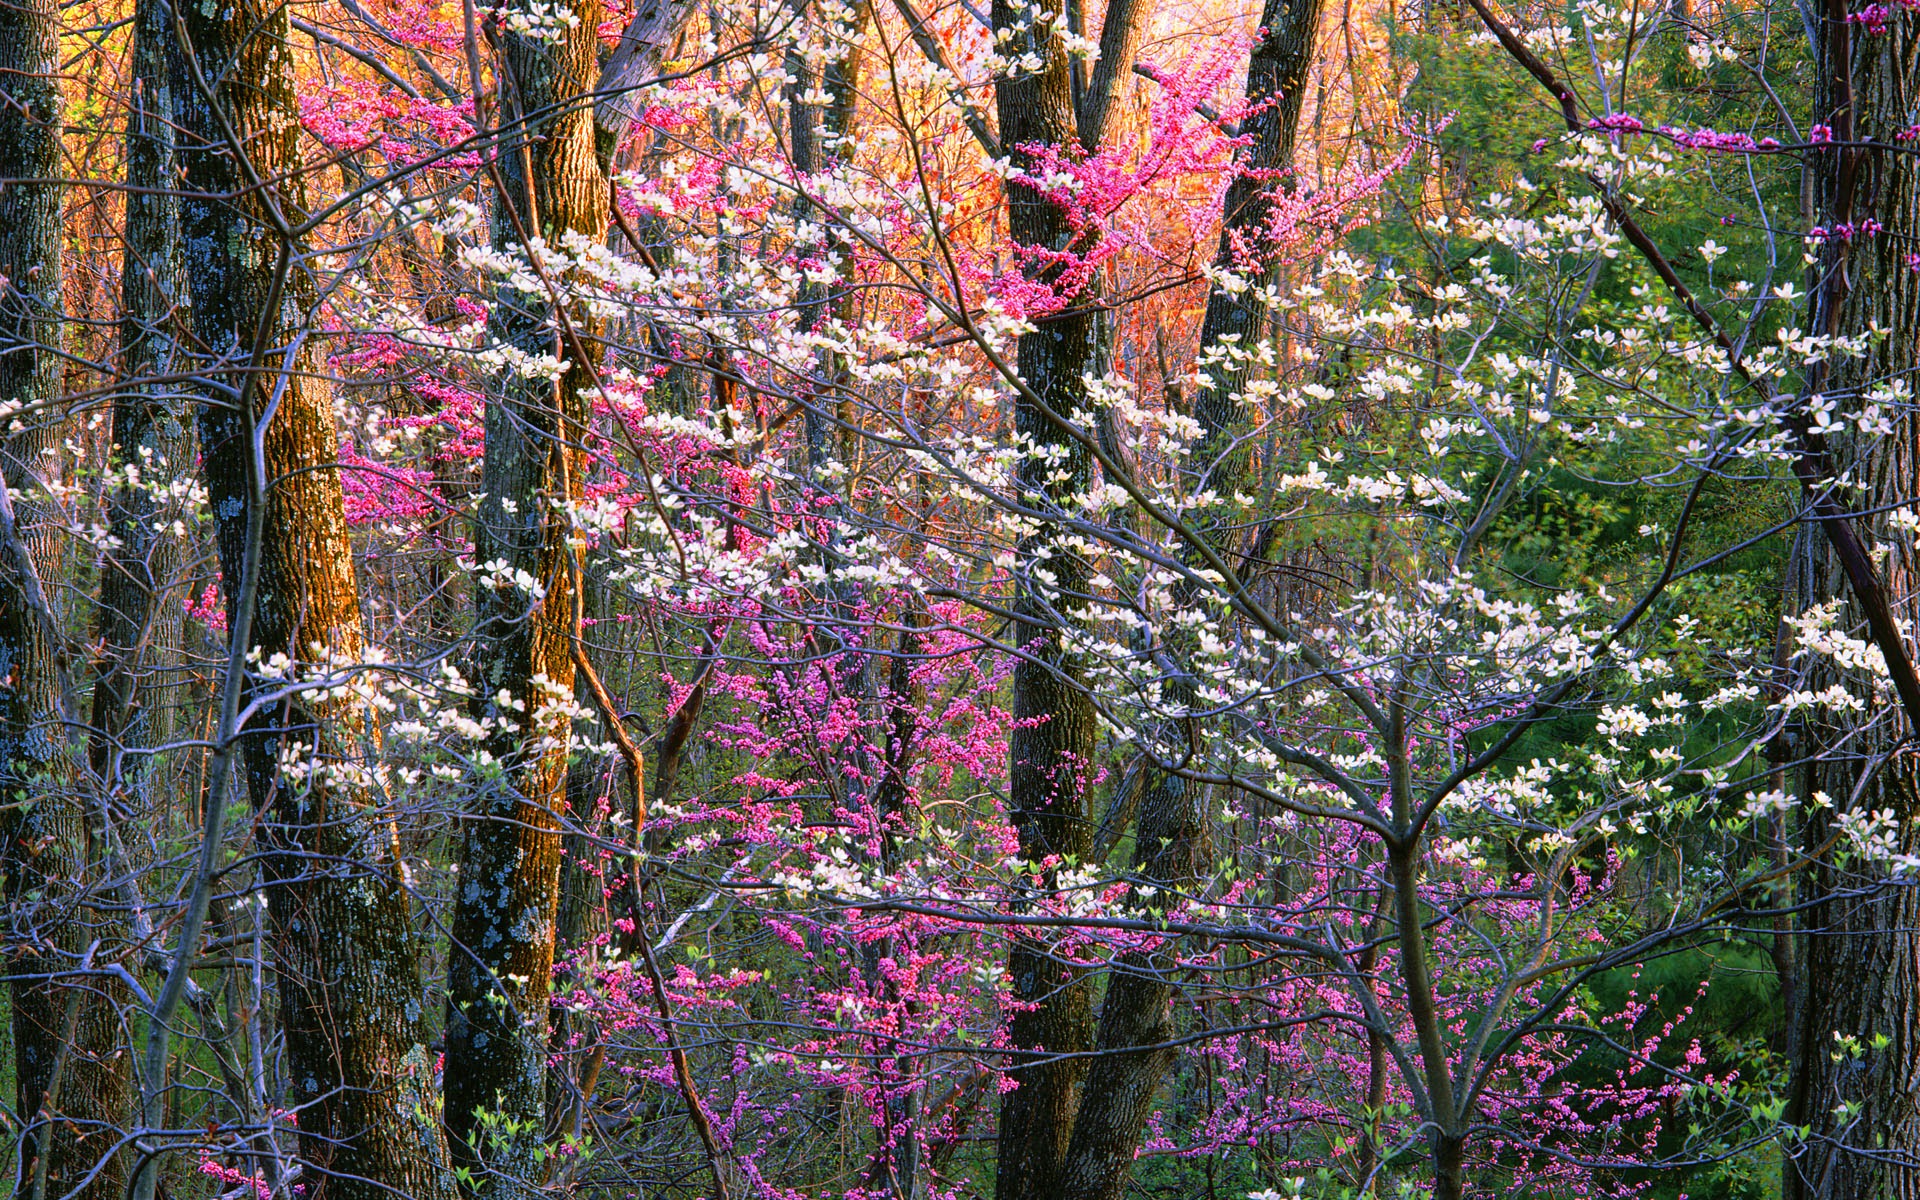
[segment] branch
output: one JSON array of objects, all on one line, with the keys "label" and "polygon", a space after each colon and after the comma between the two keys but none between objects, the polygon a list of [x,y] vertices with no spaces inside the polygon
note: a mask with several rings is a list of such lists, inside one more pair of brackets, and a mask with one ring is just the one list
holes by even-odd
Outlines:
[{"label": "branch", "polygon": [[316,41],[336,49],[374,70],[410,98],[416,100],[422,99],[418,90],[376,56],[342,39],[299,17],[290,17],[291,24],[296,29],[308,35]]},{"label": "branch", "polygon": [[692,0],[645,0],[635,13],[601,71],[595,91],[596,99],[595,120],[601,137],[613,150],[645,108],[638,100],[637,91],[653,81],[679,35],[700,7]]},{"label": "branch", "polygon": [[[1863,611],[1873,643],[1880,649],[1911,726],[1920,733],[1920,678],[1880,582],[1851,525],[1849,512],[1835,500],[1825,448],[1810,432],[1802,414],[1804,403],[1798,400],[1782,418],[1795,443],[1793,470],[1812,518],[1825,535],[1848,580],[1853,596]],[[1588,176],[1610,217],[1696,323],[1727,355],[1733,371],[1770,405],[1778,398],[1769,383],[1748,371],[1735,344],[1679,277],[1673,265],[1627,209],[1613,186],[1596,175]],[[1568,131],[1582,130],[1575,94],[1492,13],[1484,0],[1468,0],[1476,13],[1512,58],[1556,98]],[[1838,306],[1826,285],[1815,295],[1829,321],[1837,320]],[[1842,163],[1841,195],[1850,195],[1853,176],[1851,163]]]},{"label": "branch", "polygon": [[914,9],[910,0],[894,0],[895,5],[906,23],[911,37],[929,61],[955,81],[948,91],[949,98],[959,110],[963,121],[989,157],[996,159],[1002,157],[1001,147],[983,111],[967,97],[958,75],[950,65],[941,42],[927,27],[919,13]]}]

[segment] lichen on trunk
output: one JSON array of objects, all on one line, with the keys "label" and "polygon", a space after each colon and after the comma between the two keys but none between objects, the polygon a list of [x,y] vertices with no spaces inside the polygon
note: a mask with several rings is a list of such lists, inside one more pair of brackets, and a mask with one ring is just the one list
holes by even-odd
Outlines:
[{"label": "lichen on trunk", "polygon": [[[532,359],[548,355],[567,364],[556,379],[507,367],[495,383],[486,408],[481,501],[474,528],[475,561],[505,566],[491,575],[499,584],[478,588],[473,653],[476,717],[496,722],[483,747],[486,761],[463,824],[449,979],[445,1117],[454,1155],[494,1194],[521,1194],[536,1187],[543,1172],[548,1024],[574,677],[576,555],[571,506],[581,493],[587,411],[583,392],[595,384],[596,332],[586,309],[565,297],[572,278],[542,273],[544,292],[531,297],[507,286],[496,292],[490,318],[491,338]],[[592,244],[606,237],[610,188],[597,155],[592,110],[584,104],[596,77],[597,2],[580,0],[566,10],[578,21],[553,38],[510,33],[501,39],[501,147],[494,160],[494,248],[515,254],[536,240],[562,250],[570,233]]]},{"label": "lichen on trunk", "polygon": [[[311,269],[291,231],[306,217],[298,154],[298,119],[287,9],[258,0],[179,7],[187,74],[173,89],[185,194],[181,202],[182,239],[191,291],[203,461],[230,624],[240,604],[251,604],[252,639],[263,663],[283,655],[292,674],[362,661],[365,649],[356,577],[338,469],[339,432],[325,363],[311,333],[318,298]],[[245,775],[265,853],[261,872],[270,909],[290,1096],[298,1110],[308,1200],[373,1200],[398,1194],[428,1200],[451,1196],[451,1179],[434,1111],[433,1062],[425,1047],[419,948],[378,763],[379,730],[356,695],[301,692],[255,717],[244,741]],[[249,546],[256,434],[266,500],[260,543]],[[258,554],[257,592],[240,594],[248,554]],[[282,771],[282,759],[303,769],[299,779]]]}]

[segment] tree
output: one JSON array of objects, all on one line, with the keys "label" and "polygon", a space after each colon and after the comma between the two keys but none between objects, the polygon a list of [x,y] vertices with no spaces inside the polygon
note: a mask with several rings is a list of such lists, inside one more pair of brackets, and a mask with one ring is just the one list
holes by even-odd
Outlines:
[{"label": "tree", "polygon": [[[1916,497],[1915,416],[1902,405],[1904,381],[1920,363],[1920,289],[1907,247],[1920,228],[1920,176],[1900,145],[1910,129],[1915,83],[1905,29],[1875,31],[1842,10],[1823,8],[1815,16],[1814,130],[1805,165],[1817,226],[1832,233],[1813,235],[1808,327],[1837,344],[1807,371],[1808,408],[1831,396],[1850,418],[1891,401],[1890,429],[1818,429],[1804,409],[1794,418],[1817,473],[1811,519],[1821,521],[1820,500],[1835,505],[1873,554],[1878,596],[1855,587],[1842,544],[1816,542],[1812,591],[1800,605],[1841,631],[1865,628],[1876,642],[1886,637],[1874,623],[1875,606],[1891,609],[1901,643],[1883,647],[1879,661],[1817,665],[1809,686],[1842,688],[1861,711],[1811,714],[1805,726],[1803,851],[1817,862],[1801,890],[1804,994],[1797,1020],[1793,1119],[1809,1131],[1787,1167],[1787,1195],[1855,1200],[1920,1196],[1920,910],[1920,886],[1884,861],[1832,849],[1834,836],[1850,822],[1891,823],[1899,855],[1920,854],[1915,765],[1906,743],[1920,712],[1896,704],[1898,672],[1912,670],[1919,588],[1906,516]],[[1838,342],[1868,338],[1865,354],[1848,353]],[[1875,229],[1856,238],[1851,231],[1870,222]]]},{"label": "tree", "polygon": [[513,352],[489,402],[473,554],[499,582],[477,590],[474,717],[496,730],[482,745],[481,785],[464,826],[449,989],[446,1119],[455,1154],[464,1165],[486,1164],[516,1186],[534,1186],[545,1125],[547,1031],[575,665],[575,598],[580,572],[570,514],[583,496],[580,444],[588,425],[584,394],[595,382],[596,334],[584,308],[567,305],[563,280],[548,279],[538,257],[548,244],[575,253],[604,237],[608,224],[608,185],[596,157],[591,99],[599,8],[585,3],[554,14],[554,27],[505,33],[497,69],[502,82],[493,233],[495,250],[526,255],[541,278],[540,292],[503,288],[493,297],[491,335]]},{"label": "tree", "polygon": [[[217,755],[242,762],[247,795],[262,824],[261,884],[269,902],[288,1072],[310,1197],[340,1200],[400,1194],[431,1200],[450,1194],[444,1143],[434,1116],[433,1065],[425,1044],[418,940],[390,816],[377,727],[350,673],[363,662],[365,640],[337,461],[341,438],[323,357],[315,340],[316,282],[302,243],[310,217],[300,157],[295,61],[285,7],[245,2],[176,10],[185,75],[173,88],[182,176],[181,233],[193,310],[192,372],[201,391],[199,430],[232,647]],[[220,841],[224,770],[212,773],[205,839]],[[182,971],[199,949],[183,937],[173,970]]]},{"label": "tree", "polygon": [[[1053,888],[1057,864],[1082,861],[1091,849],[1095,725],[1081,664],[1068,648],[1064,629],[1092,571],[1081,550],[1056,522],[1065,505],[1093,482],[1093,458],[1068,425],[1087,408],[1084,376],[1098,367],[1100,320],[1060,263],[1077,249],[1063,208],[1017,173],[1006,184],[1007,229],[1027,279],[1056,298],[1042,324],[1018,338],[1015,370],[1026,386],[1015,401],[1013,437],[1031,450],[1021,464],[1022,503],[1035,515],[1034,529],[1018,550],[1020,583],[1014,639],[1020,655],[1013,677],[1014,734],[1010,740],[1009,813],[1039,894]],[[1007,962],[1014,1003],[1009,1025],[1011,1090],[1001,1098],[995,1185],[996,1200],[1038,1200],[1056,1194],[1073,1127],[1075,1104],[1092,1035],[1092,981],[1039,942],[1015,942]],[[1034,148],[1074,146],[1080,139],[1061,0],[1032,5],[995,0],[992,25],[1006,63],[994,86],[1000,143],[1019,173],[1037,169]]]},{"label": "tree", "polygon": [[[1198,356],[1217,362],[1193,409],[1203,431],[1197,457],[1199,470],[1216,490],[1231,492],[1244,484],[1246,454],[1236,443],[1248,431],[1242,396],[1253,359],[1237,355],[1241,344],[1264,341],[1268,322],[1267,298],[1282,265],[1279,256],[1260,249],[1274,216],[1268,195],[1278,182],[1291,189],[1294,142],[1322,8],[1312,0],[1267,0],[1247,68],[1246,103],[1250,114],[1237,133],[1247,142],[1225,193],[1216,269],[1230,274],[1246,266],[1249,254],[1257,259],[1244,288],[1234,293],[1221,281],[1208,288]],[[1178,967],[1173,954],[1126,955],[1116,965],[1103,1001],[1095,1047],[1103,1053],[1089,1067],[1062,1175],[1068,1200],[1119,1200],[1131,1173],[1141,1135],[1173,1059],[1177,1031],[1170,1010]],[[1150,772],[1142,781],[1132,877],[1171,899],[1188,891],[1209,873],[1206,790],[1173,773]],[[1232,560],[1239,556],[1233,525],[1204,531],[1213,553]],[[1201,567],[1204,557],[1189,546],[1186,560]],[[1191,680],[1174,685],[1192,693]]]},{"label": "tree", "polygon": [[[1882,440],[1914,411],[1901,352],[1873,337],[1897,222],[1866,206],[1905,137],[1812,134],[1785,9],[1572,8],[1352,14],[1316,54],[1314,5],[1162,5],[638,4],[619,25],[548,3],[433,9],[369,0],[283,13],[77,0],[56,27],[67,98],[62,304],[30,343],[59,354],[55,433],[6,495],[39,560],[0,535],[0,607],[44,619],[56,753],[6,810],[63,836],[13,844],[10,989],[66,1014],[101,1011],[99,1058],[138,1086],[138,1115],[80,1116],[73,1051],[35,1113],[7,1125],[51,1197],[80,1169],[133,1197],[618,1194],[733,1200],[1117,1199],[1132,1192],[1287,1199],[1755,1195],[1788,1159],[1820,1188],[1893,1188],[1907,1146],[1879,1083],[1905,1033],[1816,988],[1808,1019],[1848,1028],[1790,1104],[1781,1031],[1796,949],[1841,980],[1833,947],[1899,954],[1902,895],[1920,863],[1868,771],[1897,757],[1909,516],[1896,481],[1874,481],[1874,513],[1829,475],[1906,468]],[[158,469],[176,393],[199,401],[208,489]],[[1779,586],[1793,538],[1828,542],[1826,582]],[[1872,58],[1904,17],[1860,12],[1838,56]],[[1817,307],[1799,306],[1793,242],[1810,225]],[[191,586],[184,638],[170,634],[172,580]],[[119,162],[121,61],[133,124]]]},{"label": "tree", "polygon": [[102,968],[121,950],[114,922],[101,920],[87,893],[102,848],[82,798],[67,778],[68,734],[75,723],[63,697],[63,637],[44,582],[62,544],[45,496],[59,472],[57,452],[64,423],[64,123],[58,5],[34,2],[0,7],[0,302],[0,400],[14,416],[0,452],[0,550],[0,657],[9,683],[0,696],[0,789],[4,789],[4,868],[15,955],[9,965],[17,1112],[26,1123],[20,1138],[22,1178],[36,1194],[52,1182],[75,1181],[89,1198],[112,1195],[124,1188],[124,1160],[111,1157],[128,1111],[127,1077],[115,1049],[121,1036],[115,991]]}]

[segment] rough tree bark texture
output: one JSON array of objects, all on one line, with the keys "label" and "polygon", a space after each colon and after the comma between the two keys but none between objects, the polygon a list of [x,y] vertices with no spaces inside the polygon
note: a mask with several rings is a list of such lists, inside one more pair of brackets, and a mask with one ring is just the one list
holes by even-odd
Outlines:
[{"label": "rough tree bark texture", "polygon": [[[1102,1053],[1089,1068],[1061,1178],[1060,1195],[1066,1200],[1118,1200],[1125,1192],[1142,1132],[1172,1061],[1173,952],[1170,945],[1156,952],[1125,954],[1115,966],[1101,1010],[1096,1046]],[[1249,100],[1265,100],[1279,93],[1282,101],[1259,112],[1244,131],[1253,137],[1241,167],[1262,177],[1235,176],[1226,197],[1218,262],[1232,263],[1231,235],[1262,229],[1271,213],[1269,173],[1290,166],[1305,78],[1312,59],[1320,0],[1267,0],[1259,24],[1265,32],[1250,56],[1247,89]],[[1155,772],[1147,778],[1136,831],[1133,877],[1169,898],[1204,875],[1208,858],[1205,791],[1175,775]],[[1230,493],[1245,472],[1245,453],[1228,449],[1246,425],[1241,396],[1248,368],[1211,369],[1212,381],[1196,401],[1196,415],[1203,427],[1202,462],[1219,491]],[[1216,287],[1210,291],[1200,342],[1203,354],[1231,333],[1248,346],[1262,334],[1267,316],[1261,284],[1272,281],[1272,268],[1250,288],[1235,294]]]},{"label": "rough tree bark texture", "polygon": [[[1052,855],[1085,858],[1092,841],[1088,788],[1095,729],[1091,703],[1081,684],[1084,666],[1065,650],[1061,616],[1087,590],[1088,564],[1066,544],[1061,527],[1048,522],[1022,541],[1015,639],[1025,653],[1015,668],[1010,766],[1010,805],[1023,859],[1034,864]],[[1052,1200],[1067,1146],[1085,1060],[1051,1056],[1087,1050],[1091,1043],[1091,985],[1084,972],[1060,961],[1042,941],[1016,941],[1008,962],[1012,994],[1019,1005],[1009,1023],[1009,1078],[1016,1086],[1001,1099],[996,1200]],[[1016,398],[1014,429],[1029,451],[1019,468],[1022,499],[1038,510],[1057,510],[1091,484],[1091,455],[1059,424],[1085,408],[1084,374],[1096,359],[1099,328],[1092,310],[1084,307],[1045,318],[1017,344],[1017,371],[1038,399]],[[999,139],[1017,168],[1032,166],[1021,145],[1069,146],[1078,135],[1061,0],[1028,5],[995,0],[992,24],[1012,39],[1001,51],[1010,58],[1034,52],[1043,64],[1036,71],[995,81]],[[1061,208],[1031,188],[1011,180],[1006,187],[1009,231],[1015,244],[1050,251],[1065,250],[1071,235]],[[1042,462],[1038,450],[1054,451],[1055,462]],[[1039,882],[1043,890],[1053,881],[1050,871]]]},{"label": "rough tree bark texture", "polygon": [[67,785],[59,649],[41,573],[52,564],[55,540],[36,481],[57,472],[61,423],[62,227],[61,143],[64,109],[59,84],[59,6],[51,0],[19,0],[0,6],[0,401],[21,412],[0,450],[7,500],[0,513],[0,680],[0,837],[4,837],[11,1002],[15,1051],[16,1113],[27,1125],[19,1144],[26,1186],[80,1187],[84,1197],[105,1197],[125,1188],[124,1160],[100,1161],[113,1145],[130,1109],[124,1060],[115,1054],[120,1032],[111,990],[81,971],[120,952],[117,928],[85,900],[93,852],[78,790]]},{"label": "rough tree bark texture", "polygon": [[176,161],[172,125],[172,78],[180,69],[170,8],[157,0],[140,0],[135,8],[127,138],[127,190],[121,288],[120,388],[113,397],[111,464],[116,472],[129,471],[107,497],[108,526],[114,542],[103,563],[96,628],[100,653],[96,661],[89,749],[90,767],[120,807],[133,777],[144,768],[142,758],[122,759],[121,749],[152,744],[149,716],[135,706],[152,624],[162,542],[152,525],[156,506],[148,485],[165,478],[169,426],[175,423],[164,397],[177,389],[153,381],[174,369],[177,341],[186,315],[177,198],[171,194]]},{"label": "rough tree bark texture", "polygon": [[[339,434],[324,359],[308,335],[317,293],[285,230],[304,218],[305,194],[296,174],[299,126],[287,10],[266,0],[228,0],[176,10],[188,75],[174,85],[180,158],[186,186],[180,218],[202,383],[201,446],[229,617],[239,604],[252,498],[250,463],[256,422],[274,405],[262,436],[266,497],[252,635],[264,661],[283,654],[295,664],[359,660],[365,646],[337,460]],[[377,732],[360,700],[297,694],[250,724],[245,745],[246,777],[266,854],[263,869],[272,921],[290,1100],[298,1108],[307,1200],[446,1200],[452,1184],[433,1107],[433,1059],[424,1046],[418,944],[383,791],[368,770],[377,764]],[[302,782],[281,774],[281,755],[315,769]]]},{"label": "rough tree bark texture", "polygon": [[601,154],[610,161],[618,152],[620,142],[646,106],[636,90],[660,76],[664,64],[690,20],[705,8],[693,0],[641,0],[615,48],[599,71],[595,91],[595,118]]},{"label": "rough tree bark texture", "polygon": [[[1794,1120],[1811,1126],[1811,1139],[1788,1166],[1788,1196],[1824,1200],[1916,1200],[1920,1191],[1920,889],[1856,858],[1843,870],[1827,863],[1804,882],[1804,1003],[1798,1017]],[[1903,261],[1920,233],[1920,162],[1895,150],[1835,149],[1808,156],[1819,218],[1875,217],[1886,227],[1881,236],[1825,246],[1815,273],[1815,331],[1858,335],[1875,325],[1891,332],[1864,360],[1837,359],[1822,389],[1857,404],[1861,389],[1920,370],[1920,278]],[[1893,810],[1900,822],[1901,853],[1920,853],[1916,790],[1920,783],[1907,716],[1872,680],[1831,671],[1813,687],[1839,682],[1868,703],[1869,727],[1857,715],[1844,730],[1836,722],[1813,730],[1813,787],[1830,795],[1838,810],[1812,810],[1804,828],[1808,846],[1819,846],[1833,833],[1838,812]],[[1902,21],[1882,35],[1862,36],[1838,5],[1815,5],[1821,38],[1815,119],[1831,125],[1836,143],[1870,139],[1892,146],[1920,92],[1920,31]],[[1853,436],[1826,446],[1834,473],[1861,486],[1840,497],[1863,544],[1887,550],[1877,567],[1896,618],[1905,622],[1910,652],[1920,625],[1914,540],[1892,528],[1888,518],[1920,493],[1920,417],[1900,412],[1892,437]],[[1844,627],[1864,621],[1837,560],[1828,553],[1817,566],[1813,601],[1840,601]],[[1860,1040],[1861,1055],[1839,1054],[1835,1034]]]},{"label": "rough tree bark texture", "polygon": [[[445,1097],[446,1122],[457,1162],[486,1165],[506,1179],[536,1180],[545,1112],[545,1063],[569,728],[575,673],[571,652],[574,612],[570,501],[578,497],[583,458],[577,451],[588,415],[581,394],[592,380],[593,333],[583,311],[557,312],[550,302],[504,288],[494,299],[490,336],[530,356],[553,355],[570,363],[559,379],[528,378],[508,366],[487,405],[481,503],[475,527],[475,561],[501,562],[539,582],[536,595],[514,585],[477,588],[476,715],[512,722],[484,746],[501,770],[480,784],[464,828],[450,970]],[[581,0],[570,8],[580,21],[556,41],[506,34],[498,64],[502,82],[493,241],[506,251],[537,237],[558,248],[570,232],[597,243],[609,222],[608,184],[597,157],[593,113],[586,104],[596,77],[598,2]],[[491,1136],[476,1123],[475,1110],[497,1110],[522,1132]]]}]

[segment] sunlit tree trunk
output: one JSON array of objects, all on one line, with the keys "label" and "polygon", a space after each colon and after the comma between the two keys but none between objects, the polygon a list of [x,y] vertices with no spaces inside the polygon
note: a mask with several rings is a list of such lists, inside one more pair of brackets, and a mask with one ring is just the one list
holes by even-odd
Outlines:
[{"label": "sunlit tree trunk", "polygon": [[639,0],[619,42],[600,67],[594,91],[596,136],[603,162],[613,160],[632,125],[646,107],[639,89],[658,78],[666,61],[694,17],[708,10],[696,0]]},{"label": "sunlit tree trunk", "polygon": [[[631,875],[631,863],[623,857],[603,857],[601,846],[632,835],[635,804],[630,779],[611,756],[578,752],[567,766],[565,787],[566,811],[555,917],[555,990],[549,1001],[545,1118],[548,1139],[579,1135],[604,1061],[604,1047],[591,1014],[574,1011],[567,1003],[567,991],[578,981],[589,979],[599,959],[600,941],[609,930],[608,889],[618,889],[619,900],[631,904],[631,896],[618,885]],[[573,734],[577,745],[604,740],[605,730],[596,720],[580,719]],[[590,712],[596,703],[584,676],[576,676],[575,705]]]},{"label": "sunlit tree trunk", "polygon": [[[184,188],[181,223],[201,386],[200,432],[229,620],[245,603],[262,662],[282,656],[294,666],[360,661],[366,648],[337,461],[339,432],[323,354],[311,334],[317,291],[292,232],[305,217],[305,193],[297,174],[299,123],[287,9],[261,0],[229,0],[219,5],[180,5],[187,76],[173,87]],[[272,918],[289,1098],[297,1109],[307,1200],[439,1200],[450,1195],[451,1180],[434,1108],[433,1060],[424,1043],[419,944],[378,766],[378,730],[358,697],[301,692],[256,717],[244,741],[246,777],[265,854],[262,873]],[[258,543],[249,537],[257,477],[266,494]],[[257,556],[257,588],[243,595],[249,555]],[[281,772],[282,758],[303,768],[304,780]],[[262,473],[253,474],[256,439]]]},{"label": "sunlit tree trunk", "polygon": [[[476,589],[476,715],[507,722],[483,747],[498,770],[481,780],[464,825],[450,973],[445,1113],[456,1159],[472,1167],[484,1163],[503,1179],[534,1180],[545,1123],[545,1063],[569,729],[574,683],[574,557],[570,505],[580,495],[581,443],[588,416],[582,393],[593,381],[594,334],[584,310],[504,287],[494,295],[490,336],[528,357],[553,356],[568,364],[556,380],[506,368],[487,405],[481,501],[475,528],[475,559],[535,584],[531,590],[495,573],[496,585]],[[597,158],[590,96],[596,75],[598,3],[583,0],[566,9],[579,23],[549,39],[512,33],[502,36],[500,126],[493,222],[494,246],[509,252],[537,238],[558,249],[571,233],[592,244],[604,239],[609,219],[607,180]],[[490,1135],[478,1111],[497,1111],[504,1120]],[[567,278],[548,277],[549,288],[565,288]]]},{"label": "sunlit tree trunk", "polygon": [[[1127,953],[1116,964],[1101,1008],[1096,1045],[1101,1052],[1088,1071],[1059,1190],[1065,1200],[1116,1200],[1124,1194],[1145,1124],[1173,1061],[1173,951],[1171,945],[1155,951]],[[1306,72],[1311,62],[1320,8],[1318,0],[1268,0],[1259,22],[1264,33],[1249,62],[1247,96],[1256,103],[1279,95],[1281,101],[1258,111],[1242,132],[1252,139],[1226,197],[1218,264],[1231,265],[1233,235],[1253,236],[1268,223],[1273,172],[1290,167]],[[1171,773],[1151,772],[1145,782],[1135,838],[1133,878],[1158,889],[1157,902],[1169,903],[1206,873],[1208,856],[1205,790]],[[1207,370],[1211,381],[1198,398],[1195,411],[1204,431],[1200,448],[1214,488],[1230,495],[1245,473],[1245,453],[1229,448],[1248,420],[1241,395],[1248,371],[1244,361]],[[1275,278],[1274,263],[1238,294],[1216,286],[1210,291],[1200,339],[1202,355],[1218,348],[1230,334],[1239,345],[1252,346],[1264,332],[1267,316],[1263,286]],[[1232,558],[1232,549],[1215,536],[1216,548]]]}]

